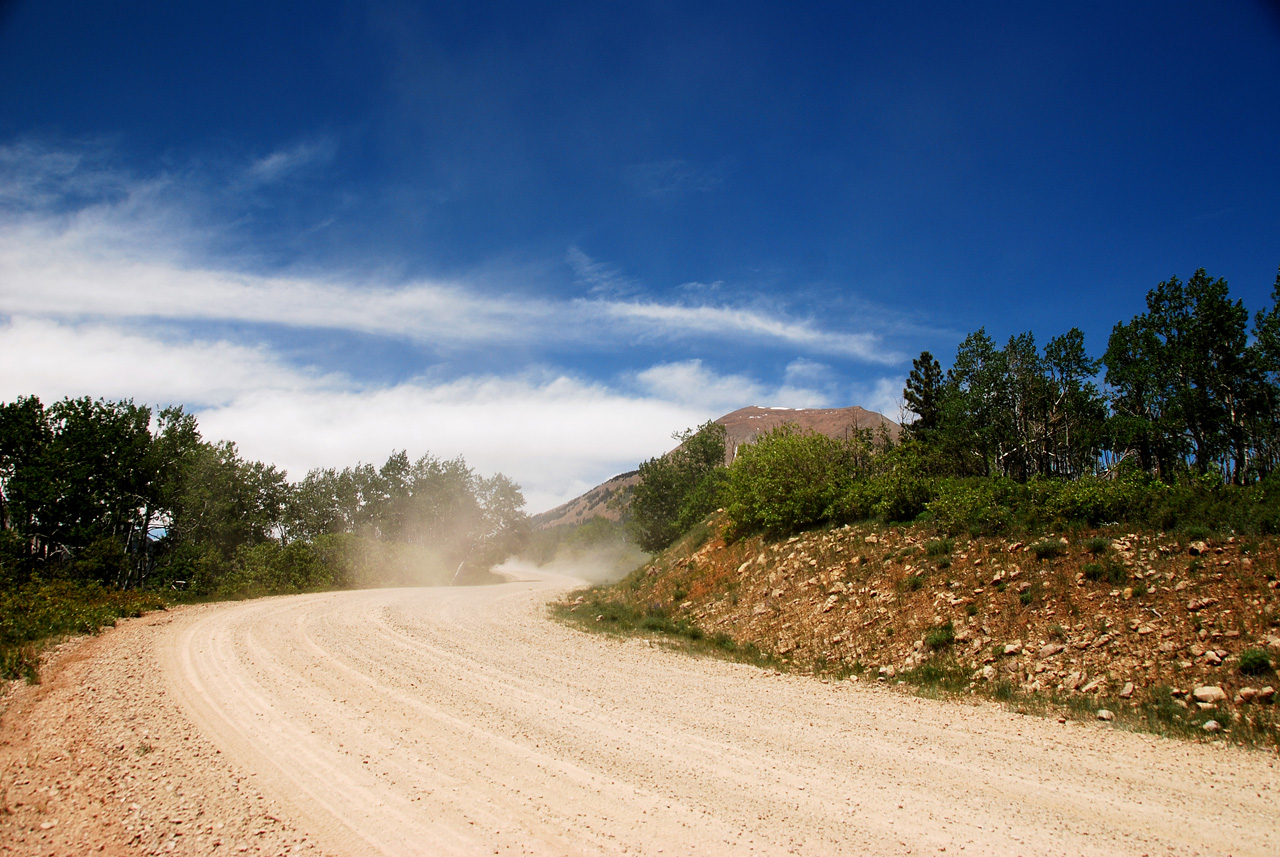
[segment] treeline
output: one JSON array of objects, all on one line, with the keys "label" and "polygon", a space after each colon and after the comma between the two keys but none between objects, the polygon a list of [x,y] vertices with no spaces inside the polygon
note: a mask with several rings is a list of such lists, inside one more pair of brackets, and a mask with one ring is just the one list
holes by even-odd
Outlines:
[{"label": "treeline", "polygon": [[1114,326],[1103,356],[1091,358],[1078,328],[1050,340],[1041,351],[1031,332],[1013,336],[1001,348],[982,329],[966,337],[947,371],[928,351],[915,360],[902,397],[911,415],[897,444],[864,431],[839,440],[783,427],[738,450],[731,466],[723,465],[723,429],[710,423],[687,435],[677,452],[645,463],[627,521],[634,538],[651,551],[667,546],[701,514],[723,506],[735,531],[783,534],[811,527],[876,518],[887,521],[929,520],[947,531],[993,532],[1010,528],[1118,523],[1155,528],[1207,527],[1249,532],[1280,532],[1280,279],[1276,280],[1271,307],[1251,316],[1241,301],[1230,299],[1227,283],[1198,270],[1185,285],[1174,277],[1148,292],[1145,312]]},{"label": "treeline", "polygon": [[179,408],[152,409],[127,402],[69,398],[45,407],[36,396],[0,404],[0,583],[8,593],[33,581],[84,581],[121,589],[183,589],[200,596],[236,596],[362,586],[443,583],[476,576],[515,551],[528,528],[520,489],[505,476],[481,477],[460,458],[446,461],[428,455],[412,462],[404,452],[393,453],[381,467],[366,464],[341,470],[316,470],[293,484],[274,466],[242,458],[234,443],[204,441],[194,417]]}]

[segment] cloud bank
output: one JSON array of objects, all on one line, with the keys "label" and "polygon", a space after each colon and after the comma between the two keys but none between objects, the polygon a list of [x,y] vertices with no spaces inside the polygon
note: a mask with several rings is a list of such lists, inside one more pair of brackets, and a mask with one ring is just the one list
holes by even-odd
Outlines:
[{"label": "cloud bank", "polygon": [[[701,302],[672,302],[645,295],[641,286],[573,246],[564,257],[585,297],[503,292],[462,279],[397,281],[386,277],[268,271],[210,252],[209,230],[200,224],[200,189],[182,174],[137,177],[109,166],[100,148],[54,149],[26,143],[0,147],[0,327],[0,399],[35,393],[45,400],[84,395],[159,404],[181,403],[197,413],[206,438],[237,440],[244,455],[276,463],[298,479],[310,468],[382,460],[394,449],[465,459],[482,472],[502,471],[523,485],[531,511],[549,508],[671,446],[671,434],[750,403],[812,408],[847,404],[848,387],[822,359],[850,360],[889,374],[902,358],[873,333],[833,330],[758,301],[749,306],[711,302],[719,290],[709,290]],[[289,345],[328,331],[400,342],[428,355],[428,367],[415,377],[378,380],[356,371],[321,370]],[[284,180],[333,157],[332,142],[302,143],[256,158],[236,173],[240,188]],[[708,344],[781,356],[777,382],[715,368],[698,354]],[[602,357],[624,367],[635,342],[655,344],[671,358],[599,373]],[[510,354],[512,370],[499,373],[468,363],[468,354]],[[555,366],[546,343],[584,355],[575,366]],[[875,407],[901,379],[885,377],[861,404]],[[431,369],[430,361],[447,361],[448,371]]]}]

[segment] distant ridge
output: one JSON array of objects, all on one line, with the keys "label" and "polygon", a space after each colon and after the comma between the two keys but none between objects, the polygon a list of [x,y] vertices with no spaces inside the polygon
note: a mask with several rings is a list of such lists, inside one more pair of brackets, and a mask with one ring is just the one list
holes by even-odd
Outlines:
[{"label": "distant ridge", "polygon": [[[802,429],[841,439],[862,430],[870,430],[875,437],[883,432],[896,443],[901,429],[899,425],[881,414],[856,406],[828,409],[794,409],[751,406],[734,411],[714,421],[726,427],[726,463],[730,463],[741,446],[754,442],[759,436],[786,424],[793,424]],[[631,471],[612,478],[572,500],[553,509],[531,516],[531,521],[535,529],[547,529],[558,526],[580,524],[597,516],[616,521],[621,515],[620,502],[610,506],[610,501],[634,487],[639,481],[638,471]]]},{"label": "distant ridge", "polygon": [[793,424],[802,429],[837,438],[850,436],[861,430],[870,430],[875,437],[883,430],[892,441],[897,441],[900,431],[899,425],[881,414],[857,406],[829,409],[794,409],[751,406],[740,409],[714,420],[727,428],[727,457],[730,462],[740,446],[753,442],[761,435],[787,424]]}]

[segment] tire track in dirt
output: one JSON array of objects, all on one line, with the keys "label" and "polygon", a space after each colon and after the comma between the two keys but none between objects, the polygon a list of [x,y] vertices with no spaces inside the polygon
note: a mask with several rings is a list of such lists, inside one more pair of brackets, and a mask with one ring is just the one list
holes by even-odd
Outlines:
[{"label": "tire track in dirt", "polygon": [[292,821],[334,853],[437,854],[741,854],[898,854],[965,850],[985,854],[1280,854],[1280,784],[1273,756],[1016,716],[995,707],[919,700],[881,687],[823,683],[720,662],[692,660],[644,643],[591,637],[546,621],[543,605],[566,581],[540,578],[493,587],[348,592],[249,602],[206,611],[176,626],[164,660],[176,693],[211,740],[258,777],[256,785],[285,807]]}]

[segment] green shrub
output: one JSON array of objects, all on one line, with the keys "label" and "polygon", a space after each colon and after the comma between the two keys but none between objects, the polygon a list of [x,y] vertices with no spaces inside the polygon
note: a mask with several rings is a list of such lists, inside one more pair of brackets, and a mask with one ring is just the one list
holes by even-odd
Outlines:
[{"label": "green shrub", "polygon": [[1246,650],[1240,654],[1238,667],[1241,674],[1253,676],[1264,675],[1272,671],[1272,664],[1268,655],[1264,650],[1254,648]]},{"label": "green shrub", "polygon": [[1109,537],[1096,536],[1088,539],[1084,542],[1084,546],[1089,553],[1096,556],[1105,552],[1111,547],[1112,541]]},{"label": "green shrub", "polygon": [[1011,480],[1000,478],[976,478],[946,479],[938,486],[936,496],[926,504],[931,520],[947,533],[994,534],[1006,530],[1013,520],[1010,505],[1020,488]]},{"label": "green shrub", "polygon": [[953,541],[950,539],[931,540],[925,544],[925,554],[930,557],[943,556],[951,553],[954,547]]},{"label": "green shrub", "polygon": [[97,633],[100,629],[113,625],[119,618],[136,617],[149,610],[165,607],[164,599],[152,592],[124,591],[92,582],[60,580],[51,582],[29,582],[18,588],[0,592],[0,674],[5,678],[25,678],[33,682],[36,678],[40,646],[44,641],[64,635]]},{"label": "green shrub", "polygon": [[814,527],[824,522],[843,489],[842,442],[821,434],[802,432],[788,424],[767,433],[751,444],[742,447],[730,468],[724,495],[726,512],[734,528],[741,532],[764,532],[781,535]]},{"label": "green shrub", "polygon": [[1112,479],[1090,476],[1086,476],[1074,480],[1036,479],[1028,486],[1033,505],[1048,522],[1081,523],[1094,526],[1107,522],[1125,520],[1141,509],[1147,489],[1141,482],[1133,479]]},{"label": "green shrub", "polygon": [[955,633],[953,623],[949,621],[930,630],[925,637],[924,641],[926,646],[930,649],[936,651],[950,646],[955,640]]},{"label": "green shrub", "polygon": [[1082,571],[1086,579],[1095,582],[1106,582],[1117,586],[1126,580],[1126,572],[1122,565],[1112,562],[1087,562],[1082,567]]},{"label": "green shrub", "polygon": [[1029,550],[1041,561],[1062,556],[1067,552],[1067,547],[1059,541],[1055,539],[1045,539],[1030,545]]}]

